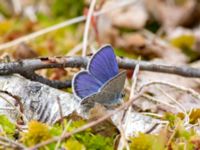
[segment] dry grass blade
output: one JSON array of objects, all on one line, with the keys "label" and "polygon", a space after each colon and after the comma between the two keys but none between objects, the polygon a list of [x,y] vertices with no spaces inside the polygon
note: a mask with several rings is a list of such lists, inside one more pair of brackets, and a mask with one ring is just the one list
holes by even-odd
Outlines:
[{"label": "dry grass blade", "polygon": [[191,94],[193,97],[198,99],[199,101],[200,99],[200,94],[194,90],[190,88],[182,87],[184,86],[176,85],[171,83],[160,81],[153,81],[148,83],[147,83],[141,86],[139,90],[137,91],[140,92],[141,92],[143,88],[144,90],[145,87],[149,87],[148,86],[157,84],[160,85],[158,84],[163,85],[165,85],[171,87],[172,87],[181,91]]},{"label": "dry grass blade", "polygon": [[58,140],[56,145],[55,150],[58,150],[60,144],[62,140],[62,138],[66,132],[72,121],[73,120],[69,120],[61,135],[59,140]]},{"label": "dry grass blade", "polygon": [[[14,46],[15,46],[23,42],[26,42],[34,39],[35,38],[45,34],[49,32],[54,31],[67,26],[84,21],[87,18],[84,16],[81,16],[74,18],[63,22],[50,27],[45,28],[30,34],[17,39],[10,42],[5,43],[0,45],[0,50],[6,49],[11,47]],[[111,8],[99,11],[99,12],[94,13],[94,16],[98,16],[111,11],[119,8],[122,7],[129,5],[132,3],[138,2],[134,0],[129,0],[131,1],[122,2],[118,3],[114,6]]]},{"label": "dry grass blade", "polygon": [[[28,121],[28,120],[24,114],[24,113],[20,111],[20,109],[16,107],[13,103],[8,100],[3,96],[0,94],[0,97],[1,98],[9,104],[13,109],[17,111],[18,115],[19,113],[21,117],[22,117],[24,122],[27,123]],[[5,94],[6,94],[14,99],[16,98],[11,94],[9,93],[8,92],[0,91],[1,94],[1,92]]]},{"label": "dry grass blade", "polygon": [[186,110],[182,104],[180,103],[170,95],[167,93],[162,89],[157,87],[158,91],[159,90],[167,97],[173,102],[179,106],[179,108],[183,111],[181,111],[185,116],[185,124],[184,122],[185,125],[189,124],[190,119],[188,114]]},{"label": "dry grass blade", "polygon": [[[127,125],[131,111],[131,107],[126,107],[128,108],[124,110],[124,114],[122,116],[121,123],[119,124],[123,124],[124,121],[124,129],[122,125],[121,126],[121,134],[120,143],[122,143],[122,145],[119,144],[118,149],[119,150],[123,149],[125,146],[127,150],[131,149],[130,148],[127,141],[127,137],[125,132],[127,128]],[[135,68],[134,71],[134,73],[132,77],[132,84],[130,94],[129,101],[131,101],[135,94],[136,85],[139,71],[139,63],[138,63]]]},{"label": "dry grass blade", "polygon": [[25,146],[17,142],[2,136],[0,136],[0,140],[5,142],[8,143],[9,143],[9,145],[16,148],[17,149],[24,150],[27,148]]},{"label": "dry grass blade", "polygon": [[147,94],[142,94],[142,98],[143,97],[151,101],[157,102],[161,104],[163,104],[167,106],[172,108],[177,109],[180,111],[182,111],[180,108],[166,102],[153,97],[154,96],[151,96]]},{"label": "dry grass blade", "polygon": [[89,11],[87,17],[85,27],[83,38],[83,46],[82,53],[82,57],[86,56],[87,44],[88,39],[89,29],[92,17],[93,12],[95,7],[96,0],[92,0],[92,1],[90,5]]}]

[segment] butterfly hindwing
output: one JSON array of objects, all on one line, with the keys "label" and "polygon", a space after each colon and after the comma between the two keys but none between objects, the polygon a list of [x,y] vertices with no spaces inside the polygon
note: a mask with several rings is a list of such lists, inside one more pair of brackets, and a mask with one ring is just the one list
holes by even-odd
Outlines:
[{"label": "butterfly hindwing", "polygon": [[94,94],[84,98],[81,102],[82,105],[92,105],[96,103],[99,103],[105,105],[112,105],[118,103],[120,101],[119,94],[116,93],[114,94],[107,91],[108,92],[104,91],[102,91],[100,92],[94,93]]},{"label": "butterfly hindwing", "polygon": [[106,84],[101,87],[103,88],[100,88],[99,92],[93,94],[89,96],[84,98],[81,103],[82,104],[90,104],[90,105],[95,103],[96,102],[101,104],[108,105],[114,104],[119,102],[121,98],[121,94],[123,89],[126,77],[126,71],[122,71],[114,77],[105,83]]},{"label": "butterfly hindwing", "polygon": [[126,71],[123,71],[121,72],[115,76],[111,79],[106,82],[100,89],[100,91],[108,91],[112,93],[120,93],[120,95],[124,87],[126,76]]},{"label": "butterfly hindwing", "polygon": [[119,70],[118,69],[118,65],[115,54],[114,53],[113,48],[109,45],[107,45],[103,47],[92,57],[90,62],[88,66],[88,70],[95,78],[99,80],[102,84],[109,80],[111,78],[118,74]]},{"label": "butterfly hindwing", "polygon": [[73,91],[75,95],[82,99],[98,91],[101,86],[102,86],[100,82],[99,81],[95,79],[95,77],[91,75],[91,74],[86,71],[82,71],[75,75],[75,77],[74,77],[72,82],[73,88],[72,86],[73,90]]}]

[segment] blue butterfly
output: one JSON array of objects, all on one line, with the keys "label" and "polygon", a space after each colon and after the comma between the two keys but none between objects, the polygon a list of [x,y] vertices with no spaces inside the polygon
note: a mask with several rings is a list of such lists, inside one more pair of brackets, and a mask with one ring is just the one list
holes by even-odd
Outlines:
[{"label": "blue butterfly", "polygon": [[110,45],[106,45],[101,48],[100,49],[97,53],[93,55],[87,66],[87,70],[78,72],[74,77],[72,81],[72,87],[74,95],[79,99],[82,105],[87,104],[93,104],[97,102],[98,103],[105,105],[111,105],[116,104],[120,102],[122,98],[122,91],[124,87],[126,77],[126,73],[125,71],[119,72],[118,64],[113,49]]}]

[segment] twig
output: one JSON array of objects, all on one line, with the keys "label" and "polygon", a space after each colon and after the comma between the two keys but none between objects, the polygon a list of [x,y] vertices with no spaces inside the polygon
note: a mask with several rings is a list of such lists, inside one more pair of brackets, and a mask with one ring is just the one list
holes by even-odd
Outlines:
[{"label": "twig", "polygon": [[130,94],[130,99],[129,97],[130,101],[132,98],[136,93],[136,87],[139,73],[140,67],[139,61],[134,70],[134,71],[132,79],[132,86]]},{"label": "twig", "polygon": [[3,141],[4,141],[10,144],[10,147],[12,145],[16,148],[18,148],[22,150],[25,150],[27,148],[25,146],[17,142],[2,136],[0,136],[0,140]]},{"label": "twig", "polygon": [[178,105],[181,110],[182,113],[186,115],[187,115],[187,112],[183,105],[180,103],[170,95],[167,93],[162,89],[158,87],[155,87],[160,91],[173,102]]},{"label": "twig", "polygon": [[19,113],[25,123],[29,122],[28,121],[28,120],[24,114],[23,111],[23,106],[21,102],[21,101],[18,96],[13,95],[10,93],[9,92],[0,90],[0,93],[3,93],[11,97],[15,100],[18,105],[19,103],[19,109],[16,107],[18,106],[16,106],[11,102],[5,98],[0,94],[0,98],[1,98],[6,101],[9,105],[11,105],[14,109],[15,110]]},{"label": "twig", "polygon": [[183,109],[182,110],[182,112],[185,116],[185,118],[184,121],[185,119],[184,125],[185,125],[189,124],[190,118],[186,110],[182,104],[180,103],[170,95],[163,90],[163,89],[157,87],[155,87],[159,90],[167,97],[173,102],[179,106],[179,108]]},{"label": "twig", "polygon": [[55,150],[58,150],[60,144],[62,140],[62,136],[64,136],[64,135],[68,129],[72,121],[73,120],[69,120],[69,121],[63,131],[61,135],[59,140],[58,140],[56,145]]},{"label": "twig", "polygon": [[164,101],[157,99],[147,94],[142,94],[142,98],[143,97],[151,101],[157,102],[165,105],[172,108],[179,109],[181,112],[181,109],[180,108],[173,105],[169,104]]},{"label": "twig", "polygon": [[183,87],[179,85],[176,85],[171,83],[160,81],[154,81],[147,83],[141,86],[139,90],[139,92],[145,87],[155,84],[157,84],[169,86],[177,89],[190,94],[195,98],[199,99],[200,101],[200,94],[195,91],[192,89]]},{"label": "twig", "polygon": [[[80,16],[75,18],[74,18],[70,20],[68,20],[63,22],[50,27],[40,30],[30,34],[17,39],[10,42],[5,43],[0,45],[0,50],[6,49],[19,44],[22,42],[25,42],[35,39],[35,38],[45,34],[52,31],[57,30],[64,27],[77,23],[84,21],[87,18],[84,16]],[[135,3],[138,1],[132,0],[124,2],[122,2],[118,3],[114,6],[110,8],[105,9],[98,12],[94,13],[94,16],[99,16],[105,13],[109,12],[118,8],[126,6],[132,4],[130,3]]]},{"label": "twig", "polygon": [[61,137],[55,137],[51,139],[38,144],[34,146],[27,149],[28,150],[33,150],[37,149],[41,147],[57,141],[61,139],[62,140],[63,140],[77,133],[81,132],[98,124],[109,118],[113,115],[117,113],[127,107],[131,105],[133,101],[139,98],[140,96],[140,94],[138,94],[134,96],[132,100],[125,103],[117,109],[105,115],[97,120],[91,122],[81,127],[76,129],[71,132],[66,133]]},{"label": "twig", "polygon": [[183,105],[180,103],[170,95],[167,93],[162,89],[156,86],[156,88],[160,91],[173,102],[179,106],[179,107],[182,111],[181,112],[185,115],[185,119],[183,120],[185,120],[184,124],[187,124],[185,125],[189,124],[190,119],[188,114],[187,113],[187,112]]},{"label": "twig", "polygon": [[[174,74],[186,77],[192,77],[196,78],[200,77],[200,69],[196,69],[191,67],[185,66],[175,66],[164,64],[159,63],[155,63],[144,61],[140,61],[140,69],[143,70],[155,72],[159,72],[163,73]],[[136,60],[130,59],[124,58],[126,59],[118,59],[119,67],[126,69],[134,69],[135,65],[136,67],[137,62]]]},{"label": "twig", "polygon": [[[10,74],[17,73],[25,77],[34,81],[38,81],[56,88],[62,88],[69,87],[71,86],[70,81],[63,82],[55,80],[49,80],[38,75],[34,74],[34,71],[41,69],[54,68],[62,68],[71,67],[73,68],[86,67],[89,59],[88,57],[83,57],[75,56],[71,57],[66,56],[62,57],[48,57],[32,59],[27,59],[13,62],[5,63],[0,63],[0,75],[6,75]],[[197,69],[185,66],[176,66],[160,64],[153,63],[144,61],[140,61],[140,70],[144,70],[148,71],[166,73],[178,75],[186,77],[196,78],[200,78],[200,69]],[[137,60],[130,59],[124,58],[126,59],[118,58],[118,63],[120,68],[127,69],[134,69],[138,62]],[[195,92],[190,90],[191,93],[199,99],[200,99],[200,98],[199,94]],[[185,91],[187,89],[181,89]]]},{"label": "twig", "polygon": [[19,15],[22,11],[22,7],[21,2],[20,0],[12,0],[13,7],[15,14],[15,15]]},{"label": "twig", "polygon": [[83,57],[86,56],[87,44],[89,29],[92,16],[95,6],[96,0],[92,0],[91,4],[90,5],[89,12],[88,12],[86,21],[84,33],[83,38],[83,44],[82,55]]},{"label": "twig", "polygon": [[119,144],[117,150],[122,150],[126,148],[126,150],[130,150],[130,148],[127,140],[126,137],[124,129],[121,123],[119,125],[119,129],[121,136],[120,141],[119,139]]},{"label": "twig", "polygon": [[10,147],[12,146],[8,143],[0,141],[0,149],[4,149],[6,147]]},{"label": "twig", "polygon": [[60,116],[61,120],[60,118],[61,122],[62,125],[64,130],[64,127],[63,116],[63,112],[62,107],[60,102],[60,98],[58,96],[57,98],[57,102],[59,109]]},{"label": "twig", "polygon": [[163,115],[155,113],[147,112],[141,112],[140,114],[144,115],[158,118],[162,118],[163,116]]},{"label": "twig", "polygon": [[[128,107],[124,110],[121,121],[120,123],[122,124],[124,121],[124,128],[123,130],[123,126],[121,124],[121,129],[120,131],[121,135],[120,142],[122,142],[123,145],[121,146],[120,144],[118,147],[118,149],[124,149],[126,147],[127,150],[131,149],[130,148],[127,141],[127,137],[125,133],[124,134],[124,130],[125,130],[127,129],[127,125],[128,121],[130,118],[130,114],[132,109],[131,108],[133,107]],[[132,77],[132,84],[130,94],[129,101],[131,101],[135,94],[136,85],[139,71],[139,64],[137,64]],[[122,147],[119,148],[119,146],[120,146]]]},{"label": "twig", "polygon": [[159,124],[157,123],[147,131],[144,133],[149,134],[155,130]]},{"label": "twig", "polygon": [[8,110],[12,111],[16,109],[12,107],[0,107],[0,110]]},{"label": "twig", "polygon": [[170,146],[171,142],[176,134],[179,127],[180,127],[179,123],[178,123],[173,130],[173,131],[167,142],[166,146],[167,145],[168,148]]},{"label": "twig", "polygon": [[[134,97],[135,93],[137,79],[139,71],[139,64],[137,64],[136,69],[135,67],[134,73],[132,77],[132,84],[130,94],[129,100],[132,100],[132,97]],[[131,111],[131,107],[130,107],[126,109],[125,109],[123,114],[122,117],[121,121],[122,123],[125,119],[125,129],[127,127],[126,122],[126,120],[129,118],[126,118],[130,112]]]},{"label": "twig", "polygon": [[62,88],[71,87],[71,81],[69,80],[64,81],[54,80],[50,80],[39,75],[33,72],[27,72],[20,74],[27,78],[33,81],[36,81],[41,83],[46,84],[52,87],[60,89]]}]

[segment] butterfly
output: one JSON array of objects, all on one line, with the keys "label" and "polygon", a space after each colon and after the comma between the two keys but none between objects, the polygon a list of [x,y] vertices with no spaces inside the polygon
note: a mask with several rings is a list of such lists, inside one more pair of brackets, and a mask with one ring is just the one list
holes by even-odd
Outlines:
[{"label": "butterfly", "polygon": [[81,105],[88,104],[92,104],[99,103],[105,105],[112,105],[121,102],[122,97],[122,93],[124,86],[126,77],[126,73],[125,71],[119,72],[118,64],[114,52],[113,48],[109,45],[104,46],[98,50],[98,52],[93,55],[88,64],[86,70],[78,72],[74,77],[72,81],[72,89],[74,94],[80,101]]}]

